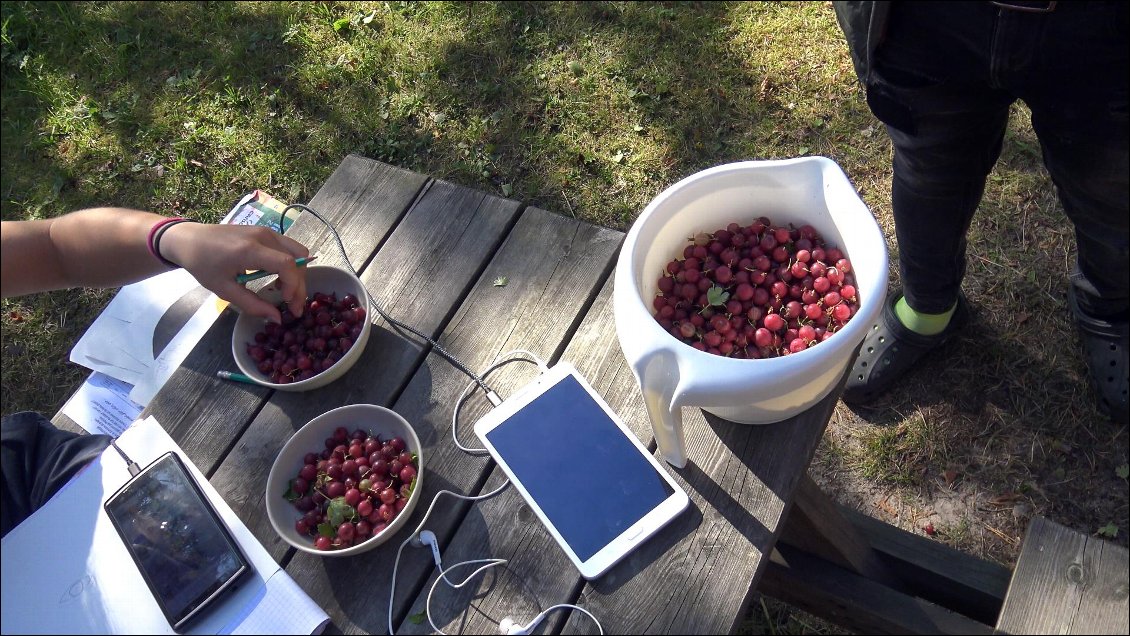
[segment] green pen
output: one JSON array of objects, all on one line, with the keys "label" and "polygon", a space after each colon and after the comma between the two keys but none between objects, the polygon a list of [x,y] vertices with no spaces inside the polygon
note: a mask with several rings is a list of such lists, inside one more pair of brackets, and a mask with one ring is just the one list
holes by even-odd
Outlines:
[{"label": "green pen", "polygon": [[248,376],[240,373],[223,370],[218,370],[216,373],[217,377],[222,379],[258,385],[259,383]]},{"label": "green pen", "polygon": [[[276,274],[265,270],[258,270],[258,271],[236,275],[236,283],[243,284],[268,276]],[[316,259],[316,254],[315,256],[296,258],[294,263],[300,267],[304,266]]]}]

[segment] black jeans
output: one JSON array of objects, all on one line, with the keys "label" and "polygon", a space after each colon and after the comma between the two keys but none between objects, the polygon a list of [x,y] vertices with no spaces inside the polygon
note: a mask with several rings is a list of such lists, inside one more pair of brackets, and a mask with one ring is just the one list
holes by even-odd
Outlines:
[{"label": "black jeans", "polygon": [[867,99],[875,115],[886,124],[894,146],[892,203],[899,249],[900,272],[907,301],[915,310],[939,314],[954,305],[965,269],[967,231],[983,193],[986,177],[1000,155],[1011,103],[1020,98],[1029,108],[1046,165],[1066,214],[1074,225],[1078,255],[1071,285],[1083,311],[1098,316],[1125,316],[1128,305],[1128,222],[1130,218],[1127,104],[1128,70],[1127,5],[1114,2],[1059,2],[1051,13],[1032,13],[999,8],[988,2],[895,2],[885,38],[877,51]]}]

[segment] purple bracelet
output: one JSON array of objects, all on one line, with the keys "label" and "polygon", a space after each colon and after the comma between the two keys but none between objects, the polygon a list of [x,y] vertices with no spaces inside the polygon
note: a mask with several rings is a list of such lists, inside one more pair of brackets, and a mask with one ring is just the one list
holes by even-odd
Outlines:
[{"label": "purple bracelet", "polygon": [[194,220],[181,217],[172,217],[163,219],[154,224],[150,230],[147,239],[147,246],[149,251],[152,256],[170,268],[178,268],[180,266],[162,256],[159,248],[161,237],[167,229],[177,224],[187,222],[195,222]]}]

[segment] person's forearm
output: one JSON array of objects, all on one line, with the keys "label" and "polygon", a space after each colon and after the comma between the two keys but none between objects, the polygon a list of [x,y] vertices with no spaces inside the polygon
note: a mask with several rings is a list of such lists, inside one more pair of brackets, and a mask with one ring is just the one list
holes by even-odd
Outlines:
[{"label": "person's forearm", "polygon": [[170,269],[149,253],[147,245],[148,234],[153,225],[165,217],[149,212],[109,207],[85,209],[49,220],[23,224],[5,223],[3,229],[4,271],[2,275],[4,297],[16,296],[31,292],[76,287],[116,287],[137,281]]},{"label": "person's forearm", "polygon": [[68,286],[116,287],[137,281],[171,269],[148,252],[147,240],[151,227],[165,217],[154,213],[120,208],[91,208],[56,218],[51,227],[51,240],[62,260]]},{"label": "person's forearm", "polygon": [[91,208],[46,221],[13,221],[0,223],[0,290],[5,297],[72,287],[119,287],[167,271],[174,266],[184,267],[202,286],[247,312],[279,323],[281,319],[279,307],[258,297],[238,282],[236,276],[249,270],[262,270],[276,274],[281,296],[295,315],[302,315],[305,299],[305,274],[295,260],[310,255],[306,246],[265,227],[187,223],[164,225],[156,245],[157,256],[149,251],[149,234],[165,217],[148,212],[118,208]]}]

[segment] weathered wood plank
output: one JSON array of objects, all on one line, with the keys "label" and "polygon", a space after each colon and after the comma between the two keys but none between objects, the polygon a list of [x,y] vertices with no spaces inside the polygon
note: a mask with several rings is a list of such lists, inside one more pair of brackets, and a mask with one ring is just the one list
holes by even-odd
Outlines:
[{"label": "weathered wood plank", "polygon": [[[529,208],[472,295],[443,336],[453,350],[482,370],[501,354],[517,348],[529,349],[548,363],[563,346],[582,313],[610,273],[623,234]],[[478,558],[514,558],[494,547],[513,543],[496,537],[532,530],[545,533],[512,488],[495,498],[473,505],[446,498],[426,524],[440,538],[445,565]],[[447,438],[451,433],[450,421],[454,404],[469,380],[430,357],[429,366],[435,367],[431,389],[417,377],[398,403],[397,412],[418,412]],[[481,491],[479,487],[494,464],[487,458],[470,458],[447,440],[437,445],[435,456],[446,468],[446,487],[462,493],[488,492],[502,482],[499,472]],[[531,556],[537,576],[510,580],[526,587],[527,595],[491,595],[505,603],[531,598],[571,598],[577,591],[557,589],[558,578],[543,573],[572,569],[564,554],[554,545],[552,550],[537,549]],[[477,633],[497,631],[497,613],[477,604],[475,612],[488,616],[461,617],[469,607],[462,596],[441,585],[433,605],[433,617],[445,632]],[[398,584],[422,590],[408,611],[397,611],[398,619],[423,612],[428,587],[434,579],[433,564],[427,554],[408,552]],[[521,363],[505,366],[486,380],[504,397],[536,376],[536,366]],[[465,446],[480,447],[470,430],[473,424],[488,408],[480,392],[460,412],[460,440]],[[430,624],[403,621],[397,633],[431,632]],[[509,278],[505,287],[495,287],[492,282],[501,275]],[[511,523],[514,511],[525,518],[522,524]],[[507,573],[502,570],[487,577],[488,582]],[[439,488],[425,483],[428,497]],[[474,581],[466,590],[476,589],[481,581]],[[490,536],[490,546],[483,545],[483,536]],[[471,571],[451,574],[462,578]],[[449,538],[462,520],[454,539]]]},{"label": "weathered wood plank", "polygon": [[[266,388],[218,380],[215,375],[216,370],[233,368],[231,335],[236,315],[229,309],[218,320],[150,404],[146,411],[154,415],[203,472],[210,475],[272,391]],[[410,172],[351,155],[342,163],[312,202],[312,207],[337,228],[346,246],[359,262],[365,262],[419,191],[426,178]],[[287,233],[321,256],[324,263],[344,263],[328,230],[314,215],[301,214]],[[333,184],[351,183],[351,179],[365,179],[365,188]],[[349,196],[336,192],[342,188]]]},{"label": "weathered wood plank", "polygon": [[[448,308],[459,303],[517,215],[517,203],[441,182],[432,182],[402,219],[360,277],[376,302],[390,315],[434,337],[442,329]],[[279,559],[290,550],[269,524],[257,479],[250,483],[240,476],[250,474],[267,475],[277,453],[290,435],[313,417],[344,404],[358,403],[389,404],[419,366],[426,352],[420,344],[393,333],[387,323],[377,318],[364,352],[353,368],[335,382],[309,393],[275,392],[212,479],[217,488],[264,545]],[[306,571],[300,570],[291,574],[314,598],[334,593],[335,585],[323,580],[308,584]],[[313,558],[307,563],[320,572],[323,558]],[[428,305],[415,301],[416,294],[426,295],[434,304]],[[427,265],[400,268],[399,263],[419,261]],[[336,568],[339,560],[330,558],[325,561]],[[373,558],[369,565],[380,560],[379,550]],[[378,198],[371,205],[380,205]]]},{"label": "weathered wood plank", "polygon": [[[429,179],[424,175],[355,155],[348,155],[307,205],[334,223],[355,271],[361,271],[382,241],[407,211]],[[339,248],[329,229],[314,219],[305,219],[302,228],[294,228],[287,233],[298,231],[294,237],[309,247],[312,253],[318,253],[320,262],[344,265]]]},{"label": "weathered wood plank", "polygon": [[1087,583],[1071,627],[1071,634],[1130,634],[1130,604],[1127,597],[1130,592],[1130,557],[1126,548],[1096,537],[1088,537],[1083,563],[1093,565],[1094,579]]},{"label": "weathered wood plank", "polygon": [[899,585],[898,578],[881,562],[878,554],[867,540],[839,511],[837,506],[806,473],[800,482],[794,504],[780,538],[782,542],[792,545],[850,571],[889,585]]},{"label": "weathered wood plank", "polygon": [[87,434],[87,432],[82,426],[75,422],[69,417],[63,413],[63,409],[60,409],[51,419],[52,423],[59,429],[81,434]]},{"label": "weathered wood plank", "polygon": [[777,549],[788,564],[778,563],[775,559],[770,562],[758,586],[759,591],[858,633],[867,634],[991,634],[992,628],[958,613],[888,587],[782,543]]},{"label": "weathered wood plank", "polygon": [[883,561],[901,580],[901,591],[930,601],[986,624],[995,623],[1007,590],[1012,571],[1005,566],[970,555],[937,541],[918,536],[852,509],[841,506],[838,510],[864,535]]},{"label": "weathered wood plank", "polygon": [[1130,616],[1128,600],[1130,558],[1127,549],[1098,538],[1086,536],[1037,515],[1029,526],[997,625],[999,632],[1014,634],[1125,634],[1130,632]]}]

